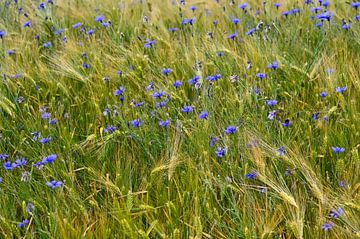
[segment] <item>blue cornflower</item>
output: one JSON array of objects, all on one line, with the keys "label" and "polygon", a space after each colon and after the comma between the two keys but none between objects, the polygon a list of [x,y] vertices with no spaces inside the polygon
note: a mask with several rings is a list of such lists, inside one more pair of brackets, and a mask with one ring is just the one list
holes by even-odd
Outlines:
[{"label": "blue cornflower", "polygon": [[19,166],[25,166],[27,162],[25,158],[21,158],[23,159],[17,159],[13,165],[12,164],[13,168],[21,167]]},{"label": "blue cornflower", "polygon": [[26,219],[24,220],[18,224],[19,229],[20,228],[25,228],[29,223],[29,221],[30,220]]},{"label": "blue cornflower", "polygon": [[173,33],[177,31],[179,29],[177,28],[169,28],[168,30]]},{"label": "blue cornflower", "polygon": [[289,11],[284,11],[280,14],[286,17],[287,18],[290,13]]},{"label": "blue cornflower", "polygon": [[13,165],[10,161],[6,161],[8,162],[3,163],[3,167],[7,170],[12,170],[13,169]]},{"label": "blue cornflower", "polygon": [[183,84],[182,81],[178,80],[176,80],[173,84],[173,86],[177,89]]},{"label": "blue cornflower", "polygon": [[237,131],[237,127],[235,126],[228,126],[224,131],[224,133],[229,134],[235,134]]},{"label": "blue cornflower", "polygon": [[191,85],[195,85],[194,84],[198,83],[198,81],[199,81],[201,77],[197,75],[197,76],[194,77],[189,80],[188,79],[188,83]]},{"label": "blue cornflower", "polygon": [[222,148],[220,147],[215,151],[216,157],[221,158],[225,156],[227,152],[227,149],[226,148]]},{"label": "blue cornflower", "polygon": [[240,22],[240,19],[236,18],[232,18],[232,22],[236,25]]},{"label": "blue cornflower", "polygon": [[161,90],[158,92],[154,92],[152,95],[153,98],[157,99],[161,99],[161,97],[165,95],[165,92]]},{"label": "blue cornflower", "polygon": [[55,189],[60,187],[63,186],[64,183],[60,181],[52,180],[54,181],[47,182],[46,185],[52,189]]},{"label": "blue cornflower", "polygon": [[91,29],[87,31],[86,34],[89,35],[93,35],[95,32],[95,30],[93,29]]},{"label": "blue cornflower", "polygon": [[103,22],[100,24],[104,27],[108,27],[112,24],[109,22]]},{"label": "blue cornflower", "polygon": [[53,33],[56,35],[61,35],[65,30],[64,29],[60,29],[56,31]]},{"label": "blue cornflower", "polygon": [[170,68],[163,68],[161,71],[161,73],[167,76],[172,72],[172,69]]},{"label": "blue cornflower", "polygon": [[181,110],[181,112],[187,113],[187,114],[192,112],[193,111],[193,107],[191,106],[184,106]]},{"label": "blue cornflower", "polygon": [[283,5],[280,3],[274,3],[274,5],[273,3],[274,7],[276,7],[278,9]]},{"label": "blue cornflower", "polygon": [[53,45],[52,44],[50,41],[43,44],[44,49],[45,48],[49,48]]},{"label": "blue cornflower", "polygon": [[28,203],[26,207],[26,212],[30,214],[31,215],[34,213],[35,207],[32,203]]},{"label": "blue cornflower", "polygon": [[41,2],[38,6],[39,11],[40,9],[44,9],[45,7],[46,2],[45,4],[45,2]]},{"label": "blue cornflower", "polygon": [[161,120],[160,122],[159,120],[159,124],[160,126],[165,128],[170,125],[170,120]]},{"label": "blue cornflower", "polygon": [[208,117],[208,112],[206,111],[202,111],[199,115],[198,117],[201,119],[207,119]]},{"label": "blue cornflower", "polygon": [[292,121],[288,119],[287,118],[284,122],[284,123],[281,124],[285,127],[290,127],[292,125]]},{"label": "blue cornflower", "polygon": [[276,105],[277,105],[278,101],[276,100],[267,100],[266,102],[268,106],[273,107]]},{"label": "blue cornflower", "polygon": [[327,96],[327,93],[324,91],[322,91],[319,95],[324,98],[325,97]]},{"label": "blue cornflower", "polygon": [[197,8],[196,6],[190,6],[190,8],[189,9],[194,12]]},{"label": "blue cornflower", "polygon": [[360,14],[358,15],[357,15],[353,18],[354,20],[359,22],[360,20]]},{"label": "blue cornflower", "polygon": [[221,78],[221,74],[215,74],[217,75],[212,75],[207,77],[206,80],[212,82],[216,81]]},{"label": "blue cornflower", "polygon": [[269,120],[273,120],[276,116],[277,111],[275,110],[271,111],[270,111],[267,117]]},{"label": "blue cornflower", "polygon": [[5,37],[6,33],[4,30],[0,30],[0,38],[3,39]]},{"label": "blue cornflower", "polygon": [[181,24],[183,25],[187,25],[188,24],[193,25],[195,21],[195,18],[190,19],[186,18],[184,18],[183,20],[182,18]]},{"label": "blue cornflower", "polygon": [[3,181],[3,178],[1,176],[0,178],[0,183],[4,182]]},{"label": "blue cornflower", "polygon": [[277,149],[277,152],[279,156],[284,156],[286,152],[285,148],[286,147],[282,146],[281,147]]},{"label": "blue cornflower", "polygon": [[345,87],[336,87],[336,91],[337,93],[341,93],[341,94],[345,92],[347,90],[347,86],[343,86]]},{"label": "blue cornflower", "polygon": [[9,156],[10,155],[6,154],[1,153],[0,156],[0,160],[6,160]]},{"label": "blue cornflower", "polygon": [[241,3],[243,4],[239,4],[238,7],[240,9],[245,10],[247,8],[248,4],[249,3]]},{"label": "blue cornflower", "polygon": [[209,144],[210,147],[212,147],[218,142],[218,138],[213,136],[211,136]]},{"label": "blue cornflower", "polygon": [[49,120],[49,124],[53,125],[57,124],[57,120],[58,121],[56,118],[52,118],[54,119]]},{"label": "blue cornflower", "polygon": [[256,32],[256,28],[252,28],[248,30],[245,34],[249,36],[251,36]]},{"label": "blue cornflower", "polygon": [[52,163],[56,160],[57,156],[56,154],[53,154],[49,155],[43,158],[41,162],[43,164],[47,164]]},{"label": "blue cornflower", "polygon": [[338,218],[341,217],[345,213],[343,208],[339,207],[338,209],[332,209],[330,213],[330,217],[334,218]]},{"label": "blue cornflower", "polygon": [[229,39],[230,39],[234,40],[237,36],[238,33],[236,32],[234,33],[229,35],[228,38]]},{"label": "blue cornflower", "polygon": [[135,128],[140,127],[142,125],[142,121],[139,119],[134,119],[136,120],[132,120],[131,123],[132,127]]},{"label": "blue cornflower", "polygon": [[224,56],[224,52],[220,51],[215,54],[219,57],[220,57]]},{"label": "blue cornflower", "polygon": [[42,112],[41,118],[44,119],[50,119],[51,115],[51,113],[45,112],[43,114]]},{"label": "blue cornflower", "polygon": [[252,172],[251,172],[245,175],[245,178],[248,179],[256,179],[257,175],[257,173],[258,172],[254,171]]},{"label": "blue cornflower", "polygon": [[15,54],[15,51],[11,49],[9,50],[8,50],[5,52],[9,55],[11,55]]},{"label": "blue cornflower", "polygon": [[82,22],[79,22],[74,24],[71,26],[75,29],[79,28],[82,24]]},{"label": "blue cornflower", "polygon": [[333,145],[332,149],[334,153],[338,154],[344,152],[345,152],[345,148],[338,147],[334,147]]},{"label": "blue cornflower", "polygon": [[168,101],[169,100],[166,100],[159,102],[156,104],[156,108],[161,108],[165,107]]},{"label": "blue cornflower", "polygon": [[322,13],[318,14],[315,16],[317,19],[330,21],[332,16],[332,13],[331,13],[329,11]]},{"label": "blue cornflower", "polygon": [[117,129],[115,126],[111,125],[107,127],[104,129],[105,134],[106,133],[110,133],[110,134],[116,131]]},{"label": "blue cornflower", "polygon": [[38,131],[31,133],[33,136],[33,140],[35,140],[35,141],[39,139],[40,137],[40,132],[36,132]]},{"label": "blue cornflower", "polygon": [[24,28],[32,26],[31,25],[31,21],[26,21],[23,25]]},{"label": "blue cornflower", "polygon": [[310,9],[311,12],[315,12],[316,13],[322,10],[322,8],[320,7],[313,7]]},{"label": "blue cornflower", "polygon": [[96,22],[102,22],[104,19],[104,15],[98,15],[100,16],[96,16],[95,19]]},{"label": "blue cornflower", "polygon": [[156,41],[154,40],[147,39],[145,44],[144,45],[145,48],[150,48],[154,45]]},{"label": "blue cornflower", "polygon": [[301,11],[297,8],[292,9],[290,10],[290,14],[296,15],[296,14],[300,12]]},{"label": "blue cornflower", "polygon": [[357,10],[360,6],[360,2],[359,1],[357,2],[353,2],[352,1],[351,6]]},{"label": "blue cornflower", "polygon": [[311,117],[313,120],[317,120],[319,116],[320,113],[318,112],[314,113],[311,115]]},{"label": "blue cornflower", "polygon": [[266,78],[267,77],[265,73],[258,73],[257,72],[256,77],[262,80]]},{"label": "blue cornflower", "polygon": [[119,88],[114,91],[114,95],[117,96],[122,95],[124,93],[125,89],[123,86],[120,86]]},{"label": "blue cornflower", "polygon": [[325,231],[326,231],[330,230],[333,226],[333,224],[331,222],[327,222],[323,224],[321,228]]},{"label": "blue cornflower", "polygon": [[268,64],[268,68],[270,69],[274,69],[275,70],[279,68],[278,62],[276,60],[272,63]]}]

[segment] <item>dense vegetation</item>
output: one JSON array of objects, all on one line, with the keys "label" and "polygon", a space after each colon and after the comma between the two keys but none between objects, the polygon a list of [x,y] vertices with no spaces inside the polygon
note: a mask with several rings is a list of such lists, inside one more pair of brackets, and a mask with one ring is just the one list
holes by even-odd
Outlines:
[{"label": "dense vegetation", "polygon": [[2,0],[0,5],[0,238],[360,238],[360,2],[314,0],[278,2],[257,0],[245,2],[225,0],[182,1],[160,0],[57,0],[40,1]]}]

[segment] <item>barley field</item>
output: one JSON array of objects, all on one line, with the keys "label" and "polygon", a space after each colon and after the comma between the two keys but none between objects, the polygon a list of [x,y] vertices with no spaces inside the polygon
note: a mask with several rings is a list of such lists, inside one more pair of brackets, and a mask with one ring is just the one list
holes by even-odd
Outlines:
[{"label": "barley field", "polygon": [[297,238],[360,238],[360,2],[337,0],[268,0],[51,0],[0,0],[0,238]]}]

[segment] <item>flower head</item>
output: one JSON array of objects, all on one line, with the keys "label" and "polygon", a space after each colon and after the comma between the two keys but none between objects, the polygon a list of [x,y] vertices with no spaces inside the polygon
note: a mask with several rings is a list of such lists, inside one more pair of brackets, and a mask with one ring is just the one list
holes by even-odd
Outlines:
[{"label": "flower head", "polygon": [[224,133],[229,134],[235,134],[237,130],[237,127],[235,126],[228,126],[224,131]]},{"label": "flower head", "polygon": [[47,182],[46,185],[52,189],[55,189],[60,187],[63,186],[64,183],[60,181],[52,180],[54,181]]},{"label": "flower head", "polygon": [[199,114],[198,118],[199,116],[199,119],[207,119],[208,117],[208,112],[207,111],[203,111]]},{"label": "flower head", "polygon": [[345,148],[338,147],[334,147],[333,145],[332,149],[334,153],[338,154],[344,152],[345,152]]},{"label": "flower head", "polygon": [[193,111],[193,107],[191,106],[184,106],[181,110],[181,112],[186,113],[187,113],[187,114],[192,112]]}]

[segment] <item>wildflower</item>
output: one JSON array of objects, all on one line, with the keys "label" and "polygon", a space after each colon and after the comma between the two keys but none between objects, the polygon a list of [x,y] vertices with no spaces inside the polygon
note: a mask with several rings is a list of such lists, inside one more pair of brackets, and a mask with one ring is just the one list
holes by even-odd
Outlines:
[{"label": "wildflower", "polygon": [[24,28],[32,26],[31,25],[31,21],[26,21],[23,25]]},{"label": "wildflower", "polygon": [[3,181],[3,178],[1,176],[0,178],[0,183],[4,182]]},{"label": "wildflower", "polygon": [[30,214],[31,215],[34,213],[35,207],[32,203],[28,203],[26,207],[26,212]]},{"label": "wildflower", "polygon": [[161,99],[161,97],[165,95],[165,92],[161,90],[158,92],[154,92],[152,95],[153,98],[157,99]]},{"label": "wildflower", "polygon": [[170,122],[170,120],[161,120],[160,122],[159,120],[159,125],[162,127],[167,128],[165,127],[169,126]]},{"label": "wildflower", "polygon": [[284,11],[280,14],[286,17],[287,18],[290,13],[289,11]]},{"label": "wildflower", "polygon": [[325,231],[326,231],[330,230],[333,226],[333,224],[329,222],[327,222],[323,224],[321,228],[322,229]]},{"label": "wildflower", "polygon": [[322,91],[319,95],[324,98],[325,97],[327,96],[327,93],[324,91]]},{"label": "wildflower", "polygon": [[335,218],[339,218],[341,216],[345,213],[343,209],[344,208],[339,207],[338,209],[332,209],[330,213],[330,217]]},{"label": "wildflower", "polygon": [[117,128],[115,126],[111,125],[107,127],[104,129],[105,134],[106,133],[109,133],[110,134],[116,131]]},{"label": "wildflower", "polygon": [[191,106],[184,106],[181,110],[181,112],[187,113],[187,114],[192,112],[193,111],[193,107]]},{"label": "wildflower", "polygon": [[84,62],[82,66],[86,69],[90,68],[90,64],[86,63],[85,64]]},{"label": "wildflower", "polygon": [[154,84],[155,86],[154,82],[150,82],[149,84],[145,89],[146,91],[150,91],[154,89]]},{"label": "wildflower", "polygon": [[336,92],[339,93],[343,94],[347,89],[347,86],[343,86],[345,87],[336,87]]},{"label": "wildflower", "polygon": [[257,175],[257,173],[258,172],[254,171],[252,172],[251,172],[245,175],[245,178],[248,179],[256,179]]},{"label": "wildflower", "polygon": [[19,229],[20,228],[25,228],[29,223],[29,221],[30,220],[26,219],[24,220],[18,224]]},{"label": "wildflower", "polygon": [[199,115],[198,117],[201,119],[207,119],[208,117],[208,112],[206,111],[202,111]]},{"label": "wildflower", "polygon": [[75,29],[79,28],[82,24],[83,23],[79,22],[74,24],[71,26]]},{"label": "wildflower", "polygon": [[224,52],[220,51],[215,54],[219,57],[220,57],[224,56]]},{"label": "wildflower", "polygon": [[273,120],[275,118],[277,111],[275,110],[271,111],[270,111],[267,117],[269,120]]},{"label": "wildflower", "polygon": [[166,76],[168,76],[172,71],[172,69],[170,68],[164,68],[161,70],[162,71],[160,72]]},{"label": "wildflower", "polygon": [[240,9],[245,10],[247,8],[248,4],[249,3],[241,3],[243,4],[239,4],[238,7]]},{"label": "wildflower", "polygon": [[235,126],[228,126],[224,131],[224,133],[229,134],[235,134],[237,130],[237,127]]},{"label": "wildflower", "polygon": [[218,142],[218,138],[216,137],[211,136],[209,146],[212,147]]},{"label": "wildflower", "polygon": [[353,2],[352,1],[351,6],[357,10],[360,6],[360,2],[359,1],[357,2]]},{"label": "wildflower", "polygon": [[100,16],[96,16],[95,19],[96,22],[102,22],[104,19],[104,15],[98,15]]},{"label": "wildflower", "polygon": [[196,12],[194,11],[198,8],[195,6],[190,6],[190,8],[189,9],[194,12]]},{"label": "wildflower", "polygon": [[230,39],[234,40],[236,37],[238,33],[236,32],[234,33],[229,35],[228,38],[229,39]]},{"label": "wildflower", "polygon": [[16,162],[12,164],[13,168],[16,168],[21,166],[25,166],[27,162],[25,158],[21,158],[23,159],[18,159],[15,161]]},{"label": "wildflower", "polygon": [[44,49],[45,48],[49,48],[53,45],[52,44],[50,41],[43,44]]},{"label": "wildflower", "polygon": [[332,15],[331,13],[327,11],[328,12],[321,13],[316,15],[315,17],[320,20],[325,20],[330,21],[332,16]]},{"label": "wildflower", "polygon": [[139,119],[134,119],[136,120],[132,120],[131,123],[132,127],[135,128],[140,127],[142,125],[142,121]]},{"label": "wildflower", "polygon": [[232,21],[236,26],[240,21],[241,20],[237,18],[233,18]]},{"label": "wildflower", "polygon": [[346,186],[346,182],[344,181],[339,181],[339,186],[341,187],[345,187]]},{"label": "wildflower", "polygon": [[216,157],[221,158],[225,156],[227,152],[228,151],[224,148],[219,147],[219,148],[215,151]]},{"label": "wildflower", "polygon": [[173,33],[177,31],[179,29],[177,28],[169,28],[168,30]]},{"label": "wildflower", "polygon": [[268,68],[270,69],[274,69],[275,70],[279,68],[278,63],[276,60],[272,63],[268,64]]},{"label": "wildflower", "polygon": [[198,83],[199,79],[200,81],[200,76],[196,76],[192,78],[187,82],[191,85],[195,85],[194,84]]},{"label": "wildflower", "polygon": [[156,41],[154,40],[147,39],[145,44],[144,45],[145,48],[150,48],[154,45]]},{"label": "wildflower", "polygon": [[339,154],[343,152],[345,152],[345,148],[337,147],[332,147],[332,149],[334,153]]},{"label": "wildflower", "polygon": [[262,80],[266,78],[267,77],[265,73],[258,73],[257,72],[256,77]]},{"label": "wildflower", "polygon": [[47,164],[52,163],[56,160],[57,156],[56,154],[52,154],[50,155],[49,155],[43,158],[41,162],[43,163],[41,164]]},{"label": "wildflower", "polygon": [[54,118],[50,120],[49,119],[49,124],[53,125],[57,124],[57,120],[58,119]]},{"label": "wildflower", "polygon": [[267,100],[267,102],[266,102],[268,106],[273,107],[278,103],[277,100]]},{"label": "wildflower", "polygon": [[55,189],[60,187],[63,186],[64,183],[60,181],[52,180],[54,181],[47,182],[46,185],[52,189]]},{"label": "wildflower", "polygon": [[292,121],[288,119],[286,119],[284,123],[281,124],[285,127],[290,127],[292,125]]},{"label": "wildflower", "polygon": [[161,108],[165,107],[168,101],[167,100],[163,100],[165,101],[162,101],[156,104],[156,108]]},{"label": "wildflower", "polygon": [[95,32],[95,30],[93,29],[91,29],[87,31],[86,34],[90,36],[94,34]]},{"label": "wildflower", "polygon": [[13,168],[13,164],[9,161],[8,161],[4,163],[3,164],[4,169],[8,170],[12,170]]},{"label": "wildflower", "polygon": [[262,186],[259,187],[259,192],[262,193],[266,193],[267,189],[266,187]]},{"label": "wildflower", "polygon": [[182,84],[182,82],[180,80],[176,80],[173,84],[173,85],[177,90]]},{"label": "wildflower", "polygon": [[0,156],[0,160],[6,160],[9,156],[10,155],[6,154],[1,153]]},{"label": "wildflower", "polygon": [[276,7],[278,10],[280,8],[282,4],[280,3],[275,3],[273,4],[275,8]]},{"label": "wildflower", "polygon": [[122,95],[124,93],[125,89],[123,86],[120,86],[119,88],[114,91],[114,95],[117,96]]},{"label": "wildflower", "polygon": [[286,152],[285,148],[286,147],[282,146],[281,147],[277,149],[277,152],[279,156],[284,156]]},{"label": "wildflower", "polygon": [[15,51],[11,49],[9,50],[8,50],[5,52],[9,55],[11,55],[15,54]]},{"label": "wildflower", "polygon": [[0,30],[0,38],[3,39],[5,37],[6,33],[4,30]]}]

